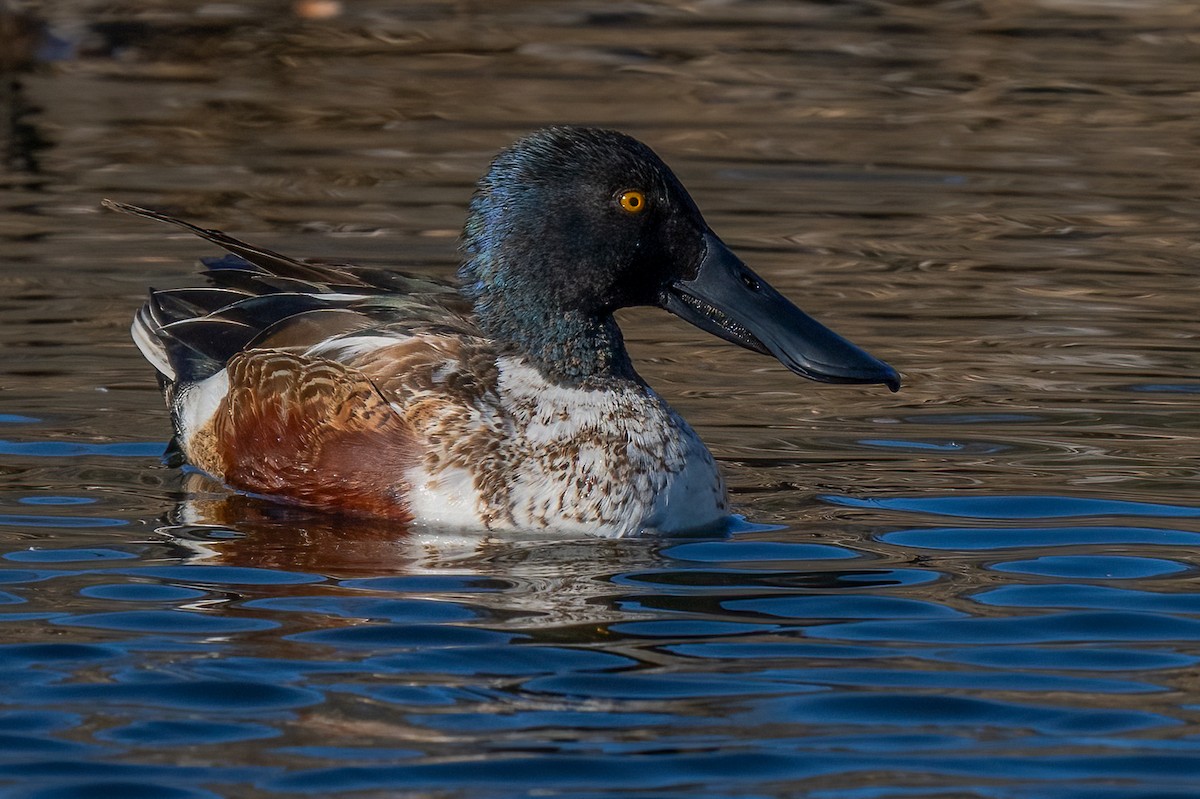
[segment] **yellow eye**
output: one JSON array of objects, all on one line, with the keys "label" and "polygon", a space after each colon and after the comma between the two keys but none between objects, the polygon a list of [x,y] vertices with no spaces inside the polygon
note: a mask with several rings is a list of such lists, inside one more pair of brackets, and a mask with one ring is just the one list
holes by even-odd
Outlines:
[{"label": "yellow eye", "polygon": [[646,209],[647,203],[645,196],[640,190],[626,190],[621,193],[618,198],[618,202],[623,210],[631,214],[640,214]]}]

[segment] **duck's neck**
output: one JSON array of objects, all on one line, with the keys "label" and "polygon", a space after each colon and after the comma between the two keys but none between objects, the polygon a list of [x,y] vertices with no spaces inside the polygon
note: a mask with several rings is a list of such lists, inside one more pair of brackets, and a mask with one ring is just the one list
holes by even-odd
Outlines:
[{"label": "duck's neck", "polygon": [[481,329],[490,338],[498,342],[505,351],[522,356],[548,380],[560,385],[589,388],[606,387],[617,381],[640,381],[633,368],[617,323],[611,315],[599,318],[532,305],[515,308],[500,298],[476,299],[476,316]]},{"label": "duck's neck", "polygon": [[549,281],[534,280],[505,273],[489,255],[468,247],[468,257],[459,270],[463,294],[473,301],[476,319],[483,333],[498,344],[504,353],[522,356],[547,379],[557,384],[578,387],[598,387],[620,380],[639,380],[628,356],[621,333],[611,313],[590,313],[576,310],[564,311],[560,294]]}]

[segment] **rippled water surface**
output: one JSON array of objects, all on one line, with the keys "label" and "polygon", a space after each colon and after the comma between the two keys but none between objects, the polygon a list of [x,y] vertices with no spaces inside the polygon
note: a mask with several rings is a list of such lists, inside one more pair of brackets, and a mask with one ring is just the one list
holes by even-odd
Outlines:
[{"label": "rippled water surface", "polygon": [[[63,2],[1,23],[0,326],[0,794],[7,799],[265,797],[308,795],[471,797],[537,796],[1086,799],[1195,797],[1200,781],[1200,489],[1197,485],[1197,232],[1200,215],[1200,11],[1184,0],[1008,0],[949,2],[350,2],[332,19],[307,19],[280,3]],[[558,121],[620,127],[646,140],[675,167],[716,230],[759,271],[810,311],[903,371],[904,391],[815,385],[653,310],[622,313],[640,372],[692,421],[724,466],[746,526],[717,540],[494,540],[473,532],[436,538],[265,506],[160,465],[169,425],[150,370],[130,343],[126,328],[147,287],[181,285],[207,244],[98,209],[103,196],[161,208],[288,252],[453,273],[456,235],[473,182],[496,150],[528,130]]]}]

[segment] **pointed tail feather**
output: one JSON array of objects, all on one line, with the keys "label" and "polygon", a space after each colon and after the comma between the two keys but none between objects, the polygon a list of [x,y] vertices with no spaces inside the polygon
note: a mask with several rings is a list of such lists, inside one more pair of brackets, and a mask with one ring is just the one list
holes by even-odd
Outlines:
[{"label": "pointed tail feather", "polygon": [[270,274],[299,280],[348,285],[367,285],[347,271],[304,262],[258,246],[249,244],[217,230],[202,228],[180,219],[148,209],[103,198],[100,203],[108,209],[174,225],[217,245]]}]

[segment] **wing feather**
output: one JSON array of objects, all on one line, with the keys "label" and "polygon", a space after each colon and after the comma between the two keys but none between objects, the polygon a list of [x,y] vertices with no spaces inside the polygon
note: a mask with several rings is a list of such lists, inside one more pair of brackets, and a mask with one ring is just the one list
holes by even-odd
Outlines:
[{"label": "wing feather", "polygon": [[411,430],[367,377],[341,363],[270,350],[255,350],[234,355],[227,367],[229,390],[209,425],[184,444],[190,462],[222,478],[232,487],[303,505],[408,521],[404,473],[422,454]]}]

